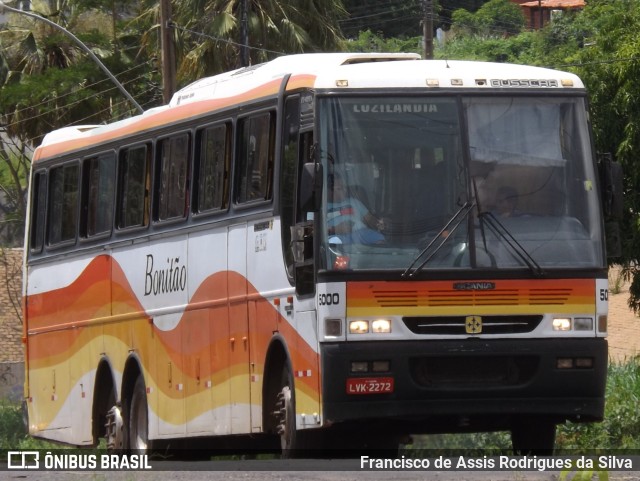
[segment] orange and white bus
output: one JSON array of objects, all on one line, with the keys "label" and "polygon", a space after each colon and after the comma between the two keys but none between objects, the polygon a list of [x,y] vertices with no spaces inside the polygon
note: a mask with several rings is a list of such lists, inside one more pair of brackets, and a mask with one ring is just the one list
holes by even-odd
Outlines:
[{"label": "orange and white bus", "polygon": [[410,433],[511,430],[515,450],[551,450],[557,422],[602,419],[607,365],[607,268],[600,181],[592,147],[584,86],[576,75],[534,67],[457,61],[425,61],[412,54],[335,54],[297,54],[198,81],[175,94],[170,104],[109,125],[64,128],[47,135],[33,156],[24,282],[25,394],[31,435],[79,446],[94,446],[104,437],[109,448],[146,449],[165,443],[200,446],[204,439],[239,435],[276,440],[285,451],[311,447],[395,449]]}]

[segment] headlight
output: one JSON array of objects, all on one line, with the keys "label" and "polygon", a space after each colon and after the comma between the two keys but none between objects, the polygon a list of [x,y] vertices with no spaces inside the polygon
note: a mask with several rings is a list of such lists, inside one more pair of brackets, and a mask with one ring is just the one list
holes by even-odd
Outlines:
[{"label": "headlight", "polygon": [[554,332],[555,331],[570,331],[571,329],[571,319],[569,318],[554,318],[552,323]]},{"label": "headlight", "polygon": [[363,334],[369,332],[369,322],[365,320],[355,320],[349,322],[349,332],[352,334]]},{"label": "headlight", "polygon": [[391,321],[387,319],[378,319],[373,321],[371,325],[371,329],[373,333],[391,333]]},{"label": "headlight", "polygon": [[352,334],[379,333],[391,333],[391,320],[387,319],[377,319],[372,321],[368,320],[353,320],[349,322],[349,333]]}]

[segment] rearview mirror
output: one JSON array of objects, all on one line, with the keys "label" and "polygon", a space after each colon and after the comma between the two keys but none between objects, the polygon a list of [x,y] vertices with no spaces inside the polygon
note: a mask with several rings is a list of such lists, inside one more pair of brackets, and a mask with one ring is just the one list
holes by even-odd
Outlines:
[{"label": "rearview mirror", "polygon": [[322,196],[322,192],[323,172],[322,165],[316,162],[308,162],[303,165],[301,177],[299,200],[299,207],[304,212],[317,212],[320,207]]}]

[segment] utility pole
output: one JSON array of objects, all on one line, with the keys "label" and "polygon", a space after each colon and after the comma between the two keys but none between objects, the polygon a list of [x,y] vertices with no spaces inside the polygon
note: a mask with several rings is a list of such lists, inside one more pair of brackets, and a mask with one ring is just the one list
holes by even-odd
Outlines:
[{"label": "utility pole", "polygon": [[248,0],[241,0],[241,51],[240,53],[241,67],[245,67],[249,66],[250,61],[249,54],[249,48],[248,25]]},{"label": "utility pole", "polygon": [[169,103],[176,89],[176,71],[175,48],[173,34],[173,29],[171,25],[171,19],[172,13],[170,0],[160,0],[160,7],[161,40],[162,60],[163,96],[163,100],[165,104]]},{"label": "utility pole", "polygon": [[542,29],[543,25],[543,17],[542,0],[538,0],[539,12],[539,29]]},{"label": "utility pole", "polygon": [[423,33],[424,39],[424,55],[425,59],[433,59],[433,0],[424,0],[425,4],[424,5]]}]

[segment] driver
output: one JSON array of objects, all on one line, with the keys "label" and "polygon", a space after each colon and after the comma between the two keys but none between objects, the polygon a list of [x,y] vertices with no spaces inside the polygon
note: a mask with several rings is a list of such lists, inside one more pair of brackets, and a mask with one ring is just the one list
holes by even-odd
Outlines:
[{"label": "driver", "polygon": [[342,178],[335,174],[329,177],[329,197],[327,217],[327,226],[329,235],[335,235],[344,243],[357,243],[369,245],[384,243],[384,236],[380,231],[384,229],[384,222],[373,215],[358,198],[350,194]]}]

